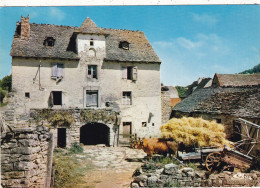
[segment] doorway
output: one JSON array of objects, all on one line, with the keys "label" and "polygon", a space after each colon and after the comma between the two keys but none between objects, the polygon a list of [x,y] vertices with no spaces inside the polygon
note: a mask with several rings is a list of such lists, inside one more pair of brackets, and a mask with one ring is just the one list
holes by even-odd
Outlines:
[{"label": "doorway", "polygon": [[57,131],[57,146],[61,148],[65,148],[66,146],[66,128],[58,128]]},{"label": "doorway", "polygon": [[80,143],[82,143],[85,145],[91,145],[104,144],[108,146],[109,146],[109,137],[110,129],[107,125],[100,123],[88,123],[80,128]]}]

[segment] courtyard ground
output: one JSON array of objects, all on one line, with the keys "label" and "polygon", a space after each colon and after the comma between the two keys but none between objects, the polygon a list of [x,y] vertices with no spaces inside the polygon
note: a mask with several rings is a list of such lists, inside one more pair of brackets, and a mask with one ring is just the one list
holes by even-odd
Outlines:
[{"label": "courtyard ground", "polygon": [[[73,187],[79,187],[90,188],[94,187],[101,188],[105,187],[108,188],[112,188],[116,187],[118,188],[129,187],[132,180],[132,175],[136,168],[140,167],[142,163],[141,161],[146,155],[142,150],[127,148],[129,147],[113,147],[91,146],[83,146],[84,150],[83,153],[72,155],[67,155],[63,153],[56,155],[56,159],[64,162],[68,159],[68,161],[74,160],[77,165],[71,168],[78,168],[77,172],[82,175],[84,172],[84,176],[80,177],[81,181],[77,181],[73,183]],[[61,185],[65,180],[59,181],[61,186],[54,186],[57,187],[69,187],[72,185],[67,183]],[[69,157],[70,159],[66,158],[62,157]]]}]

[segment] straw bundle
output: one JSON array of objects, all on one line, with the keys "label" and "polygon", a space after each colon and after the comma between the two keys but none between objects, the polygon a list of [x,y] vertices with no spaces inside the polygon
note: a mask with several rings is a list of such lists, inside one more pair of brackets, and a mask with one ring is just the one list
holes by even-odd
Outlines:
[{"label": "straw bundle", "polygon": [[224,132],[224,126],[221,124],[219,124],[214,121],[210,121],[204,120],[201,118],[184,117],[180,119],[174,118],[170,120],[164,125],[163,124],[160,128],[162,134],[162,138],[167,139],[172,139],[187,146],[197,145],[198,147],[203,146],[218,146],[229,145],[229,141],[225,139],[226,135]]}]

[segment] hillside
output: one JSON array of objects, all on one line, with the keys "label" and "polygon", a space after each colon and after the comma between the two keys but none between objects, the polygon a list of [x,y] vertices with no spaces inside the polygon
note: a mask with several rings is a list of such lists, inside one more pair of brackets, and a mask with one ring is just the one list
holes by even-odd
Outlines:
[{"label": "hillside", "polygon": [[249,74],[260,73],[260,62],[259,64],[255,66],[251,69],[249,69],[239,73],[240,74]]}]

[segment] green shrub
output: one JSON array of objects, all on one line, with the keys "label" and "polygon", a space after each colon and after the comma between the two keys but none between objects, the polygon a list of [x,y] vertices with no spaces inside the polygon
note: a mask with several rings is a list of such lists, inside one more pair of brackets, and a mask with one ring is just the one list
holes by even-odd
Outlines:
[{"label": "green shrub", "polygon": [[168,181],[170,182],[166,182],[164,185],[164,187],[181,187],[180,183],[175,181]]},{"label": "green shrub", "polygon": [[6,93],[3,89],[2,91],[2,88],[0,88],[0,103],[3,103],[3,100],[6,95]]},{"label": "green shrub", "polygon": [[83,149],[78,142],[74,142],[69,150],[71,153],[83,153]]}]

